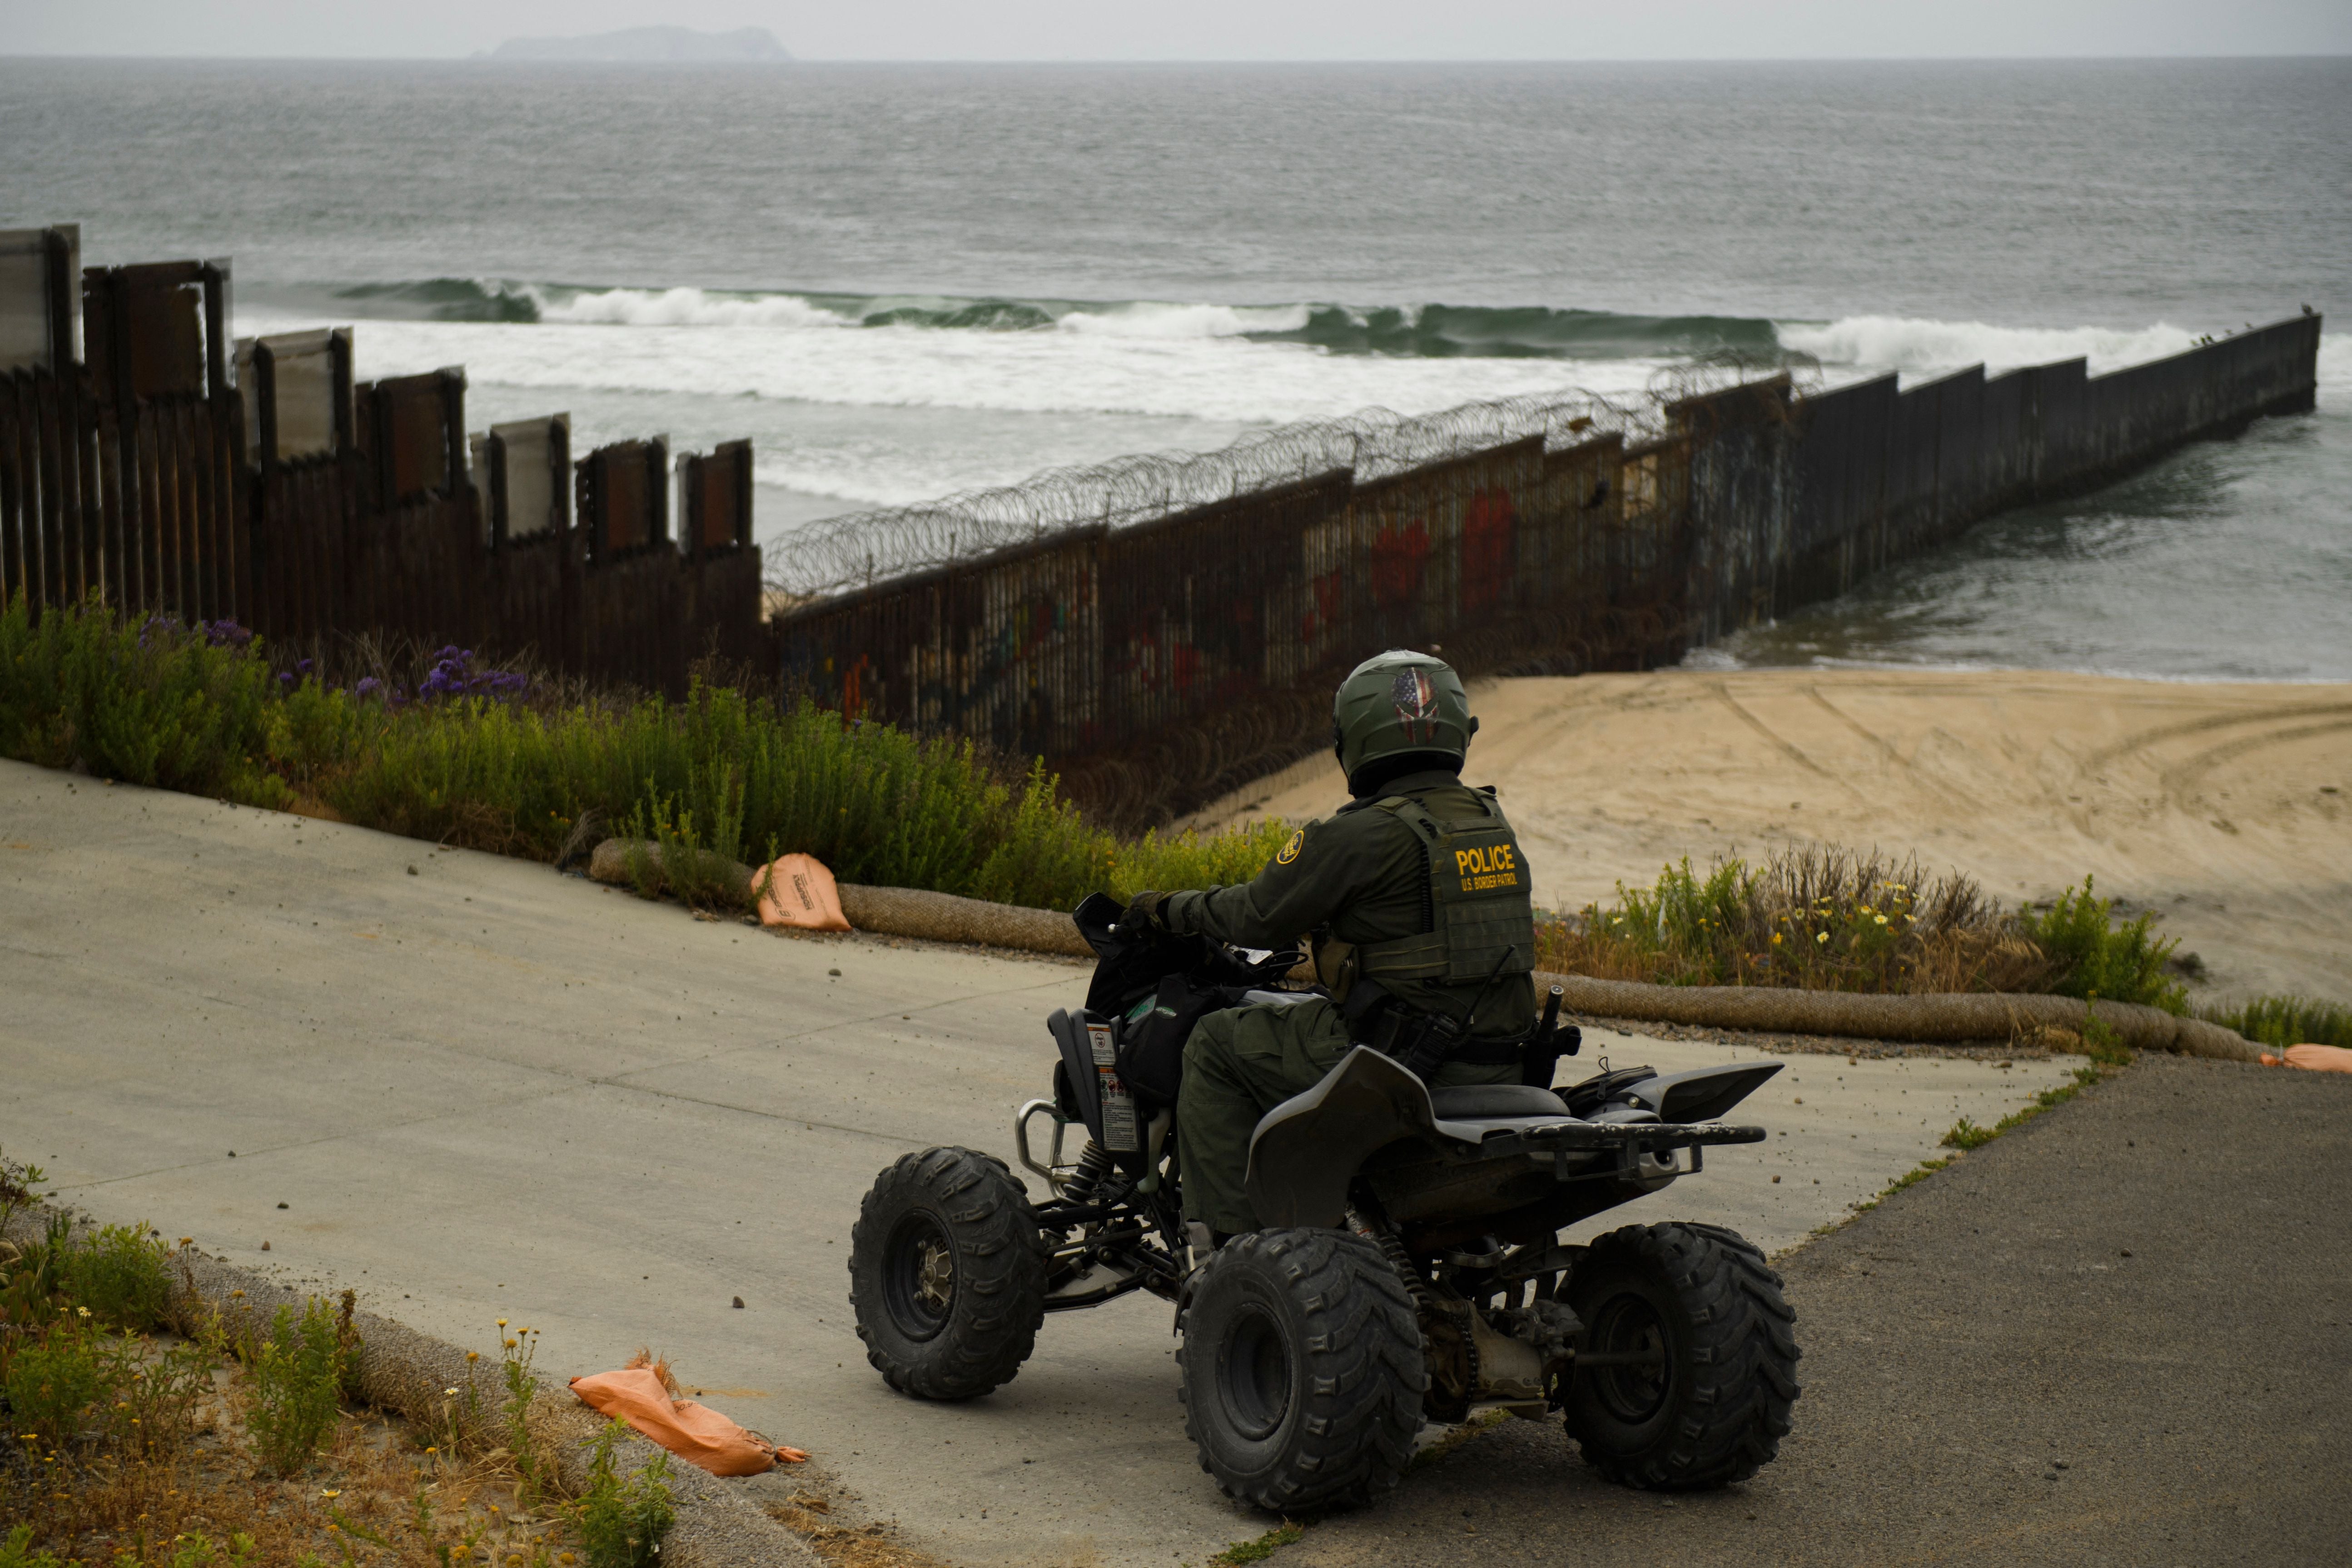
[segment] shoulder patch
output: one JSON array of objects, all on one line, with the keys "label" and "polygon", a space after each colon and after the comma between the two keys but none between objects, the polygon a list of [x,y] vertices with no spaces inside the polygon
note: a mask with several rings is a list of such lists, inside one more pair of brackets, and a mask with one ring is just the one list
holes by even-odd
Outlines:
[{"label": "shoulder patch", "polygon": [[1276,864],[1286,865],[1293,863],[1297,858],[1303,847],[1305,836],[1305,828],[1297,829],[1275,858]]}]

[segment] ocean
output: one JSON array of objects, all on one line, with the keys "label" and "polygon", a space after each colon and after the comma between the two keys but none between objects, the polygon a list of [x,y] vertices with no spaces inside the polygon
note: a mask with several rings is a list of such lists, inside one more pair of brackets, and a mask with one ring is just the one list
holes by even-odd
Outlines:
[{"label": "ocean", "polygon": [[[89,262],[230,256],[241,334],[355,322],[362,377],[465,364],[474,425],[568,409],[578,446],[663,431],[681,448],[753,439],[762,544],[782,553],[811,521],[1135,452],[1214,447],[1265,424],[1572,389],[1635,401],[1700,357],[1790,364],[1808,385],[2088,355],[2095,374],[2309,306],[2348,323],[2352,293],[2352,60],[1635,65],[601,67],[446,62],[160,62],[0,59],[0,227],[78,220]],[[2352,679],[2352,338],[2336,327],[2323,341],[2319,411],[2190,450],[2099,495],[2000,518],[1834,602],[1694,655],[1703,664],[1903,663],[2076,668],[2175,679]]]}]

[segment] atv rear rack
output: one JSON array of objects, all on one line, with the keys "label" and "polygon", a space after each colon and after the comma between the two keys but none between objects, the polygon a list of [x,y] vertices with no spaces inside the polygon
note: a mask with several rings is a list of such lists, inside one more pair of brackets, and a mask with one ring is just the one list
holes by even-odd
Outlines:
[{"label": "atv rear rack", "polygon": [[1489,1132],[1477,1145],[1484,1157],[1506,1157],[1521,1145],[1528,1154],[1549,1155],[1554,1152],[1585,1152],[1649,1149],[1660,1150],[1763,1142],[1769,1136],[1764,1128],[1724,1123],[1609,1122],[1566,1121],[1532,1126],[1516,1125]]}]

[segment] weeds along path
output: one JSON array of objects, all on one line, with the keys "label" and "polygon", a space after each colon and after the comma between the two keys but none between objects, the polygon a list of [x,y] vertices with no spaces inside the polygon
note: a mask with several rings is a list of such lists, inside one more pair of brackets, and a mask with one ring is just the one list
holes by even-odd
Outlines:
[{"label": "weeds along path", "polygon": [[[1015,1381],[967,1405],[924,1405],[887,1392],[849,1328],[845,1247],[858,1201],[877,1170],[909,1149],[954,1142],[1009,1158],[1012,1108],[1047,1090],[1046,1012],[1081,998],[1087,971],[1072,963],[863,938],[784,940],[553,874],[545,866],[0,762],[0,1149],[47,1166],[63,1198],[111,1223],[139,1219],[295,1286],[358,1289],[362,1307],[459,1345],[484,1343],[499,1316],[536,1326],[548,1378],[617,1367],[641,1344],[667,1353],[707,1402],[776,1439],[806,1448],[872,1515],[898,1518],[909,1545],[956,1563],[1197,1564],[1267,1526],[1221,1500],[1182,1436],[1167,1307],[1141,1297],[1053,1319]],[[1708,1219],[1781,1248],[1913,1170],[1959,1117],[1988,1126],[2066,1076],[2067,1061],[1798,1057],[1750,1102],[1771,1142],[1710,1155],[1706,1173],[1612,1217]],[[1727,1047],[1594,1033],[1576,1073],[1602,1055],[1670,1069],[1726,1059]]]},{"label": "weeds along path", "polygon": [[[1468,776],[1498,785],[1537,870],[1539,898],[1562,910],[1608,897],[1618,880],[1646,886],[1667,861],[1816,843],[1916,854],[1931,871],[1956,866],[2009,904],[2048,898],[2088,873],[2129,912],[2148,909],[2208,964],[2219,991],[2340,994],[2352,969],[2352,686],[2161,683],[2042,672],[1780,669],[1524,679],[1482,683],[1472,695],[1482,723]],[[1326,813],[1346,798],[1333,767],[1318,758],[1230,796],[1193,820],[1206,826],[1267,815],[1300,819]]]}]

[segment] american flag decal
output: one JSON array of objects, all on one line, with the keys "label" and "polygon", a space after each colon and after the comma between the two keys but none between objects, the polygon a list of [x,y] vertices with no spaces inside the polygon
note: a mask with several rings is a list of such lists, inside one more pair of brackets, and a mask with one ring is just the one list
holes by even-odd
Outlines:
[{"label": "american flag decal", "polygon": [[1392,684],[1392,702],[1399,720],[1411,740],[1425,740],[1433,737],[1435,724],[1435,689],[1424,672],[1419,669],[1406,669],[1397,674]]}]

